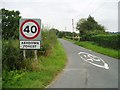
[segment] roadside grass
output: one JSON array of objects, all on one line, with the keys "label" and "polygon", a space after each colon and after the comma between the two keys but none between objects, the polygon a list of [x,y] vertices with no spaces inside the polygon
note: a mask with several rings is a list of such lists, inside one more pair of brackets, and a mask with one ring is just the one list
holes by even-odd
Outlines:
[{"label": "roadside grass", "polygon": [[94,51],[105,55],[110,56],[114,58],[118,58],[116,59],[120,58],[118,55],[118,51],[113,49],[103,47],[99,46],[96,44],[92,42],[85,41],[83,42],[76,42],[74,43],[80,46],[84,47],[88,49],[90,49]]},{"label": "roadside grass", "polygon": [[88,41],[79,41],[81,42],[77,41],[76,41],[65,39],[66,40],[67,40],[75,44],[83,47],[94,51],[108,56],[115,58],[120,59],[120,55],[119,57],[118,52],[120,52],[120,48],[119,50],[115,50],[110,48],[106,48],[101,46],[98,46],[96,43]]},{"label": "roadside grass", "polygon": [[20,71],[21,70],[12,71],[7,73],[8,77],[6,78],[8,78],[7,82],[4,82],[3,84],[3,88],[44,88],[54,79],[56,75],[58,75],[61,70],[62,72],[62,70],[66,64],[67,60],[67,57],[65,52],[61,44],[59,44],[61,43],[57,41],[57,43],[53,48],[52,46],[52,51],[50,55],[45,57],[43,56],[39,56],[38,59],[39,61],[38,62],[40,70],[38,71],[32,71],[30,72],[22,70]]}]

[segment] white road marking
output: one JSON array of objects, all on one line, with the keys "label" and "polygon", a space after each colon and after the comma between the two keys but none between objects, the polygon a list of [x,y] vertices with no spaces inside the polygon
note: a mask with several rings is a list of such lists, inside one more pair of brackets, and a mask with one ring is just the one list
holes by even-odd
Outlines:
[{"label": "white road marking", "polygon": [[[107,63],[105,63],[105,61],[101,59],[101,58],[91,54],[84,52],[80,52],[78,53],[83,60],[95,66],[102,68],[109,69],[109,67]],[[97,62],[99,63],[99,62],[104,64],[102,65],[94,63]],[[94,61],[95,61],[96,62],[94,62]]]},{"label": "white road marking", "polygon": [[83,56],[86,57],[86,55]]}]

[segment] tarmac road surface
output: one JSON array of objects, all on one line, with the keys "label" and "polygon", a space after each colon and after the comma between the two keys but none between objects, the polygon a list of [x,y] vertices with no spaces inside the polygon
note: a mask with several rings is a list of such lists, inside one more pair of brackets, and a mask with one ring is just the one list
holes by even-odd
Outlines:
[{"label": "tarmac road surface", "polygon": [[76,45],[68,41],[61,39],[59,39],[59,40],[63,46],[66,52],[68,57],[68,61],[67,65],[64,69],[62,73],[47,87],[49,88],[118,88],[118,60],[114,58],[109,57],[95,52],[84,48]]}]

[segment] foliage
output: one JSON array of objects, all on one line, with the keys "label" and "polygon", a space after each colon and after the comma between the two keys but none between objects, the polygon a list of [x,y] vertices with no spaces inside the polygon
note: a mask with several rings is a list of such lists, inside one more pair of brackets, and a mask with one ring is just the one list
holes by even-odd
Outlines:
[{"label": "foliage", "polygon": [[95,35],[99,33],[100,34],[101,33],[105,33],[105,29],[104,26],[103,26],[99,24],[98,23],[98,22],[94,20],[94,18],[89,15],[90,16],[86,19],[83,18],[79,20],[77,24],[76,29],[79,30],[80,36],[82,41],[83,40],[89,40],[89,36],[90,37],[93,35]]},{"label": "foliage", "polygon": [[77,35],[78,37],[78,34],[74,32],[63,31],[59,31],[58,36],[58,38],[63,38],[63,37],[71,39],[73,38],[73,34],[75,38]]},{"label": "foliage", "polygon": [[[64,58],[65,54],[61,53],[62,52],[60,49],[62,48],[60,45],[60,48],[57,39],[57,38],[54,32],[50,30],[42,30],[42,33],[41,48],[42,49],[38,50],[38,62],[35,62],[34,59],[34,50],[26,50],[26,59],[23,58],[23,50],[20,50],[19,47],[19,40],[10,39],[8,40],[3,40],[3,49],[2,47],[3,55],[3,59],[2,57],[3,65],[3,76],[6,76],[4,77],[3,78],[3,87],[16,87],[15,85],[17,85],[17,87],[26,87],[30,87],[29,85],[27,86],[27,84],[25,82],[29,83],[30,81],[31,83],[35,82],[36,86],[34,87],[38,87],[37,85],[38,85],[34,76],[36,76],[40,79],[39,85],[40,83],[43,78],[41,77],[43,76],[39,77],[37,76],[43,75],[44,75],[44,73],[50,72],[47,77],[50,77],[50,79],[46,78],[44,78],[42,86],[40,84],[40,87],[43,87],[43,86],[48,84],[51,81],[58,71],[58,70],[62,69],[65,63],[63,62],[62,64],[61,60],[65,60]],[[45,63],[47,59],[50,60],[47,64],[48,67],[50,65],[49,69],[47,72],[46,69],[46,65]],[[34,78],[32,79],[27,78],[28,81],[25,81],[25,79],[27,75],[30,77]],[[53,68],[50,68],[51,67],[52,64],[54,68],[54,71],[49,71],[49,70]],[[43,64],[45,64],[44,68],[43,69]],[[51,62],[51,60],[53,64],[49,63]],[[59,63],[61,64],[60,65],[56,64]],[[40,73],[35,73],[37,72],[42,72]],[[32,74],[36,74],[34,75],[32,77]],[[28,75],[28,73],[29,73],[31,75]],[[60,51],[56,51],[59,50],[61,51],[59,52]],[[49,56],[53,55],[52,56],[52,57]],[[28,72],[33,72],[31,73]],[[25,74],[26,76],[23,75]],[[52,61],[53,59],[54,61]],[[54,60],[58,60],[56,61]],[[60,60],[59,62],[58,61],[59,60]],[[56,63],[54,62],[58,62]],[[25,84],[26,86],[24,86]]]},{"label": "foliage", "polygon": [[[9,41],[4,40],[6,41],[3,40],[2,47],[2,64],[4,65],[3,68],[3,69],[12,70],[16,68],[16,69],[20,69],[21,65],[21,61],[23,60],[22,52],[19,48],[14,46],[15,44],[12,40],[7,40]],[[14,41],[16,42],[16,45],[19,45],[17,43],[19,42]]]},{"label": "foliage", "polygon": [[[18,70],[20,71],[17,70],[13,70],[9,72],[8,72],[4,70],[3,70],[2,74],[4,75],[2,77],[3,81],[2,79],[3,87],[3,88],[12,86],[12,84],[13,86],[15,82],[16,84],[18,80],[22,78],[25,74],[25,72],[23,71]],[[12,81],[12,82],[11,83],[11,81]]]},{"label": "foliage", "polygon": [[51,28],[50,31],[54,32],[58,37],[59,31],[59,30],[54,28]]},{"label": "foliage", "polygon": [[[39,61],[38,65],[37,70],[39,66],[39,70],[35,71],[36,70],[35,67],[36,69],[36,64],[34,65],[35,69],[34,71],[30,72],[29,72],[25,70],[12,70],[9,72],[3,71],[3,88],[43,88],[49,84],[54,78],[58,73],[59,72],[62,70],[65,65],[67,58],[65,57],[67,57],[63,48],[61,44],[57,41],[52,50],[52,52],[49,56],[45,57],[43,56],[39,56],[38,61],[39,59]],[[27,61],[29,66],[30,64],[27,60],[26,62],[27,64]]]},{"label": "foliage", "polygon": [[53,48],[57,41],[57,37],[55,33],[53,32],[55,31],[48,30],[44,29],[46,30],[42,30],[42,37],[41,44],[41,48],[42,49],[38,50],[38,55],[42,55],[47,56],[51,53],[52,48]]},{"label": "foliage", "polygon": [[84,41],[93,41],[99,45],[105,47],[115,49],[119,49],[119,45],[120,43],[118,41],[119,35],[114,35],[110,34],[107,32],[105,32],[105,27],[97,23],[99,22],[95,21],[93,17],[89,16],[87,19],[83,19],[83,18],[78,21],[76,28],[79,30],[81,39],[79,40]]},{"label": "foliage", "polygon": [[118,54],[118,50],[111,49],[109,48],[105,48],[100,46],[93,42],[85,41],[79,41],[81,42],[76,42],[74,43],[78,45],[86,48],[94,51],[108,56],[115,58],[120,58],[120,56]]},{"label": "foliage", "polygon": [[[26,50],[26,58],[28,59],[24,60],[23,59],[23,50],[20,50],[19,46],[19,42],[20,41],[16,40],[10,39],[12,40],[3,40],[2,46],[3,46],[2,50],[3,52],[3,56],[2,60],[4,65],[3,68],[4,69],[12,70],[17,69],[19,70],[20,69],[32,70],[31,68],[33,67],[29,68],[31,65],[32,67],[33,62],[30,60],[34,58],[34,50]],[[43,30],[42,33],[42,37],[41,48],[42,49],[38,50],[38,56],[43,55],[43,56],[47,56],[51,54],[52,50],[52,49],[55,45],[57,41],[57,38],[54,32],[52,31]],[[26,63],[27,62],[29,63]]]},{"label": "foliage", "polygon": [[3,39],[8,39],[12,38],[13,39],[18,38],[18,34],[19,36],[18,32],[19,28],[18,30],[19,24],[19,20],[21,17],[20,18],[20,13],[21,12],[17,11],[12,10],[12,11],[4,9],[1,9],[2,13],[2,35]]},{"label": "foliage", "polygon": [[120,45],[119,47],[120,43],[119,41],[120,39],[120,34],[109,34],[111,35],[107,34],[109,35],[99,35],[93,36],[91,37],[91,41],[93,41],[99,45],[104,47],[116,49],[120,49]]},{"label": "foliage", "polygon": [[23,69],[20,70],[31,71],[35,72],[34,71],[36,72],[40,70],[40,65],[39,64],[40,62],[38,60],[38,62],[33,59],[35,58],[28,58],[25,60],[23,60],[21,66]]},{"label": "foliage", "polygon": [[75,39],[78,40],[78,38],[75,38],[76,37],[78,37],[78,34],[74,32],[64,31],[59,31],[58,29],[52,28],[49,30],[52,31],[55,33],[58,38],[64,38],[73,39],[73,34]]},{"label": "foliage", "polygon": [[65,37],[65,33],[61,31],[61,32],[58,33],[58,38],[62,38]]},{"label": "foliage", "polygon": [[20,16],[19,17],[20,13],[21,12],[12,10],[12,11],[4,9],[1,9],[2,13],[2,27],[3,31],[2,33],[3,37],[3,41],[2,46],[3,46],[2,51],[3,56],[2,60],[3,64],[3,69],[2,74],[3,78],[3,88],[13,88],[24,87],[22,88],[29,87],[27,88],[31,87],[35,88],[40,87],[45,87],[54,77],[64,66],[66,61],[66,56],[62,46],[61,45],[57,40],[58,29],[49,29],[51,30],[42,29],[41,36],[41,46],[40,50],[36,50],[38,51],[38,60],[39,61],[35,62],[34,57],[34,50],[25,50],[26,52],[26,58],[23,58],[23,50],[20,50],[19,47],[19,42],[18,38],[19,32],[18,28]]}]

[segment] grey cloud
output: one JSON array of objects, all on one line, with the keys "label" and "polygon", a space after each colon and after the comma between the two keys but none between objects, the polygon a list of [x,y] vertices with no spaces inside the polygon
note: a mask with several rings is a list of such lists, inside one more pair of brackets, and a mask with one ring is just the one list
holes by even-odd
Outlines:
[{"label": "grey cloud", "polygon": [[[49,23],[57,28],[57,27],[62,30],[63,30],[66,25],[68,29],[68,30],[72,30],[71,25],[71,19],[73,18],[78,20],[79,19],[83,17],[84,18],[88,17],[89,14],[92,14],[95,18],[96,19],[102,24],[110,30],[108,31],[115,31],[117,26],[116,27],[117,17],[117,7],[116,7],[118,0],[10,0],[2,0],[3,6],[8,9],[13,10],[19,10],[21,13],[22,17],[34,17],[41,18],[44,24],[45,23]],[[95,13],[92,13],[93,12]]]}]

